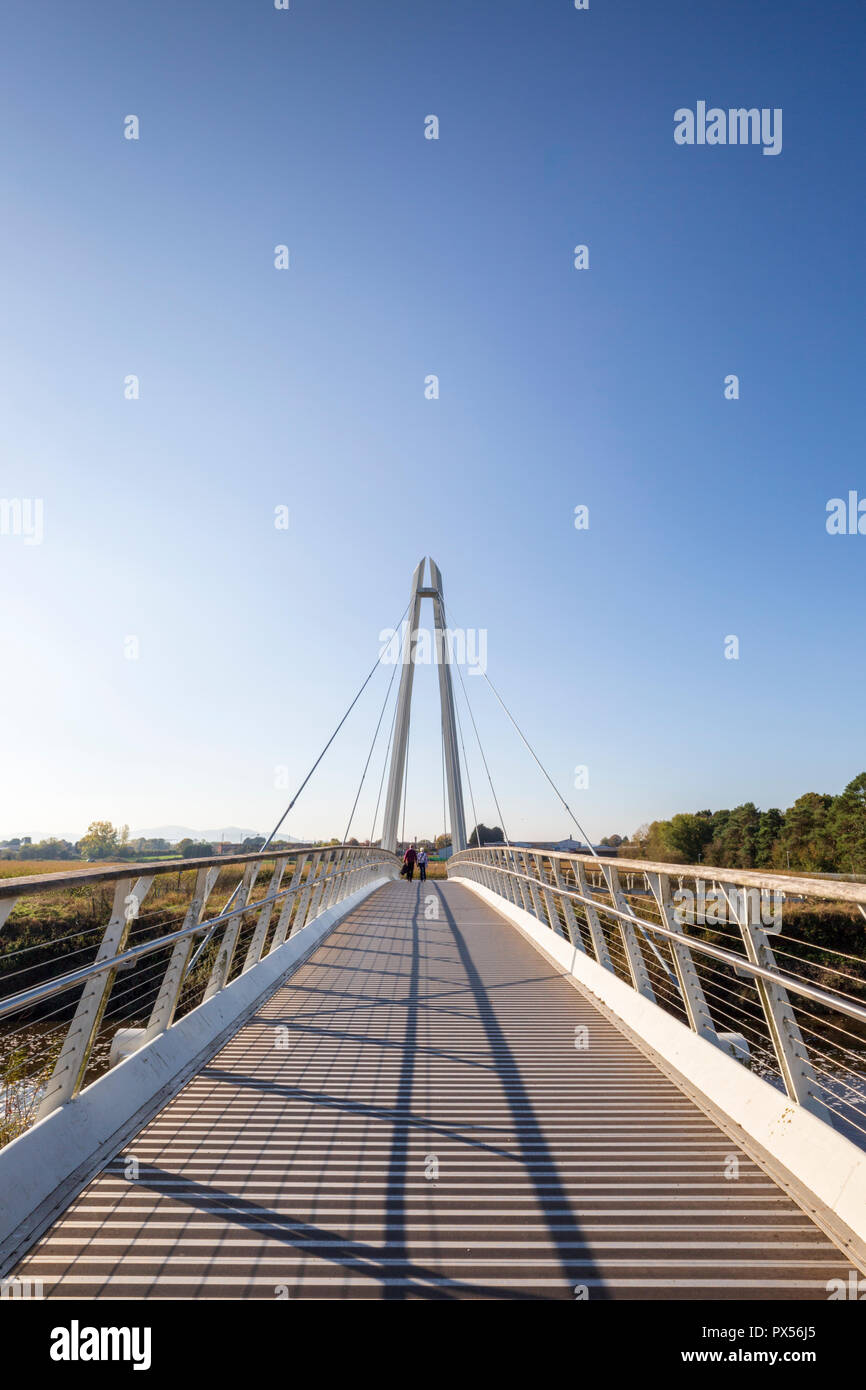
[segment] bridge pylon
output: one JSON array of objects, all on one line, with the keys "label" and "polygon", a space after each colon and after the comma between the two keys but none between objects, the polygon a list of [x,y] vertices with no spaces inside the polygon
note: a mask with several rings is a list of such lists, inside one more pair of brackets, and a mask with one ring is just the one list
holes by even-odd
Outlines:
[{"label": "bridge pylon", "polygon": [[429,558],[430,580],[426,586],[423,579],[426,561],[423,557],[413,574],[409,606],[402,646],[402,668],[396,714],[383,827],[382,848],[393,852],[397,850],[399,821],[403,799],[414,671],[417,651],[421,603],[424,598],[432,599],[434,614],[434,647],[438,668],[447,793],[453,848],[455,852],[466,848],[466,833],[456,718],[451,670],[451,649],[445,616],[441,572],[433,560]]}]

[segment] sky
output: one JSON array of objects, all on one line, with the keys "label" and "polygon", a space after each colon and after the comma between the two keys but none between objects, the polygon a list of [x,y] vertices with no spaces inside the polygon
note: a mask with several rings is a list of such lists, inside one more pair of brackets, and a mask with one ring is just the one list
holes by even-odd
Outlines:
[{"label": "sky", "polygon": [[[828,535],[827,502],[864,497],[862,76],[866,15],[847,3],[606,0],[523,2],[294,0],[284,12],[267,0],[90,0],[86,6],[8,0],[1,35],[0,501],[28,501],[31,535],[8,506],[0,533],[3,758],[0,764],[0,836],[78,835],[96,818],[141,829],[167,824],[271,828],[375,662],[382,631],[398,622],[420,557],[438,561],[451,624],[486,633],[487,673],[592,839],[682,811],[752,802],[784,808],[806,790],[837,792],[865,766],[863,612],[866,534]],[[575,829],[479,673],[462,672],[506,830],[513,838],[560,838]],[[381,666],[284,826],[298,838],[343,835],[393,667]],[[443,824],[437,673],[417,670],[407,785],[406,833],[439,834]],[[674,114],[698,105],[782,110],[782,151],[767,157],[760,145],[677,145]],[[501,822],[458,683],[468,767],[479,820]],[[388,706],[350,834],[370,835],[392,706]],[[589,267],[574,268],[576,245],[589,247]]]}]

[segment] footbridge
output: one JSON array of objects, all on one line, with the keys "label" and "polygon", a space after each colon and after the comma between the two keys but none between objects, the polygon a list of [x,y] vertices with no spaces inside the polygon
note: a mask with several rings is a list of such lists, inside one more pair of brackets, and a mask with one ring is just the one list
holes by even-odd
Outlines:
[{"label": "footbridge", "polygon": [[[0,1151],[0,1269],[4,1297],[112,1299],[827,1299],[866,1273],[866,998],[862,953],[866,883],[614,858],[513,844],[465,847],[457,713],[447,661],[440,663],[443,738],[455,847],[444,878],[405,881],[397,841],[417,615],[413,609],[390,743],[389,795],[380,842],[289,845],[273,838],[258,851],[197,860],[99,866],[0,881],[0,1010],[5,1142]],[[418,566],[412,604],[429,594],[445,627],[440,574],[425,589]]]}]

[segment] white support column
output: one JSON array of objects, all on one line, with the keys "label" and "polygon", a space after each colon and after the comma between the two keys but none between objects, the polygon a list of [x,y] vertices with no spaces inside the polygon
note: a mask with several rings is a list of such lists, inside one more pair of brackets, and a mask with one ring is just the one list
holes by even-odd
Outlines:
[{"label": "white support column", "polygon": [[455,706],[451,670],[451,655],[444,610],[441,573],[433,560],[429,561],[431,581],[430,587],[423,586],[426,560],[422,559],[413,574],[408,619],[401,655],[403,665],[399,690],[383,825],[382,848],[393,853],[397,849],[405,776],[415,662],[422,598],[432,598],[434,610],[434,641],[438,670],[442,731],[453,851],[460,852],[467,845]]},{"label": "white support column", "polygon": [[439,568],[431,558],[429,562],[434,615],[436,657],[438,666],[442,730],[445,753],[446,780],[453,848],[455,852],[466,848],[465,813],[460,768],[458,738],[451,671],[451,654],[444,608],[442,578]]},{"label": "white support column", "polygon": [[402,669],[396,714],[387,794],[383,824],[382,848],[396,853],[408,743],[410,712],[418,627],[419,623],[424,562],[422,558],[413,575],[407,622],[402,651]]}]

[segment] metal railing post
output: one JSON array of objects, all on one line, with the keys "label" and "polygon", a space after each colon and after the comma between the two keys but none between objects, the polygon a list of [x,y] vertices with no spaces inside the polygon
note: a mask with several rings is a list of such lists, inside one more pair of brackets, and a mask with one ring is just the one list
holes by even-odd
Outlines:
[{"label": "metal railing post", "polygon": [[660,873],[650,872],[646,874],[662,920],[669,929],[683,936],[684,944],[670,942],[673,963],[691,1030],[710,1041],[717,1041],[717,1032],[688,946],[672,900],[669,875]]},{"label": "metal railing post", "polygon": [[321,851],[317,851],[312,855],[309,865],[305,884],[299,896],[299,903],[292,930],[292,935],[303,929],[308,919],[310,905],[315,889],[315,885],[319,877],[319,872],[322,867],[324,856]]},{"label": "metal railing post", "polygon": [[[562,925],[552,890],[546,886],[541,890],[551,928],[556,934],[568,939]],[[543,855],[536,855],[535,859],[537,871],[537,877],[547,884],[549,880],[543,869]]]},{"label": "metal railing post", "polygon": [[[774,982],[755,976],[753,982],[761,1003],[772,1044],[788,1097],[833,1127],[833,1115],[820,1098],[818,1082],[809,1060],[808,1052],[791,1006],[787,990]],[[740,890],[733,882],[721,882],[721,889],[740,929],[748,959],[752,964],[775,970],[778,966],[767,935],[760,923],[753,920],[752,903],[747,889]]]},{"label": "metal railing post", "polygon": [[[618,918],[618,925],[632,983],[636,991],[653,1002],[657,1002],[655,994],[640,947],[634,926]],[[602,871],[607,888],[615,906],[622,912],[634,917],[633,910],[625,897],[620,884],[618,870],[609,864],[602,864]]]},{"label": "metal railing post", "polygon": [[[36,1118],[40,1120],[78,1093],[86,1073],[91,1051],[116,975],[116,967],[87,980],[44,1095],[38,1108]],[[134,884],[132,876],[116,881],[111,917],[93,963],[114,957],[122,951],[141,902],[147,894],[154,878],[150,875],[139,878]]]},{"label": "metal railing post", "polygon": [[[597,909],[593,903],[587,901],[582,904],[585,912],[594,953],[597,961],[604,968],[615,974],[608,947]],[[580,895],[587,899],[591,898],[591,892],[584,866],[580,860],[574,859],[570,861]]]},{"label": "metal railing post", "polygon": [[538,890],[533,880],[534,876],[530,871],[529,858],[528,854],[524,852],[520,855],[522,871],[526,880],[526,885],[530,895],[532,906],[530,910],[543,924],[545,920],[544,911]]},{"label": "metal railing post", "polygon": [[[570,898],[561,893],[560,899],[568,933],[572,945],[585,954],[586,950]],[[561,871],[558,858],[553,857],[551,861],[553,876],[557,887],[562,888],[566,887]]]},{"label": "metal railing post", "polygon": [[[195,938],[191,936],[175,944],[147,1025],[142,1036],[142,1046],[171,1026],[176,1009],[188,962],[195,944]],[[183,929],[188,929],[201,921],[207,901],[219,875],[220,869],[218,864],[208,868],[200,868],[197,872],[192,898],[184,918]]]},{"label": "metal railing post", "polygon": [[340,848],[335,851],[332,869],[332,877],[326,891],[320,910],[324,912],[334,905],[339,900],[340,890],[345,872],[348,852],[345,848]]},{"label": "metal railing post", "polygon": [[244,869],[243,877],[237,901],[233,906],[235,913],[226,924],[222,939],[203,997],[204,1003],[223,988],[228,981],[238,937],[242,926],[243,914],[254,886],[260,866],[255,863],[248,863]]},{"label": "metal railing post", "polygon": [[[257,963],[261,957],[265,942],[274,903],[266,902],[259,912],[258,920],[248,947],[241,973],[244,973]],[[266,898],[275,896],[279,891],[287,860],[285,856],[276,859],[266,894]]]},{"label": "metal railing post", "polygon": [[495,851],[496,875],[496,891],[507,900],[517,906],[517,900],[513,882],[509,874],[503,871],[507,865],[505,849],[500,848]]},{"label": "metal railing post", "polygon": [[297,856],[292,876],[286,896],[282,903],[280,912],[269,953],[270,955],[283,944],[287,936],[292,912],[297,896],[298,888],[308,856],[305,852]]}]

